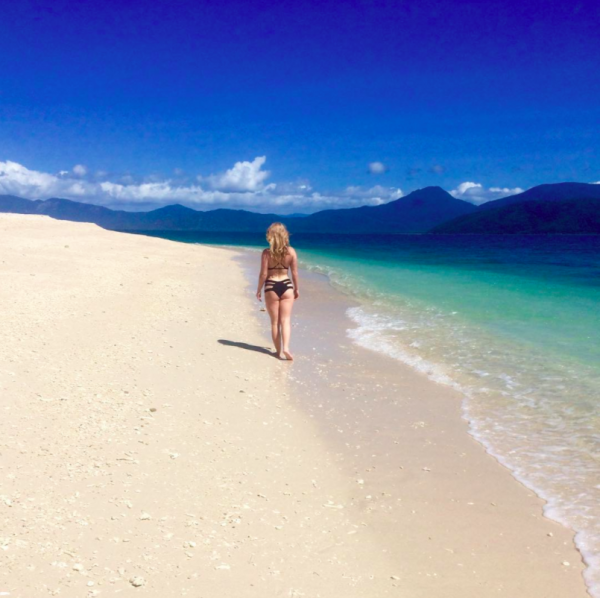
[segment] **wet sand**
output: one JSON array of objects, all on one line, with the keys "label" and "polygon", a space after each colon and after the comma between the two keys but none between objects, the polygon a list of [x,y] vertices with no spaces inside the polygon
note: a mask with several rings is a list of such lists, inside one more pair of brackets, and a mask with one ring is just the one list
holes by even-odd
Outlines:
[{"label": "wet sand", "polygon": [[[462,408],[463,396],[451,388],[438,384],[394,359],[355,345],[346,334],[355,325],[344,312],[358,303],[332,286],[324,275],[302,272],[302,299],[295,305],[294,348],[299,356],[289,377],[295,404],[317,423],[321,437],[334,453],[341,472],[356,484],[351,503],[375,532],[394,562],[412,596],[480,596],[488,594],[514,596],[588,596],[582,578],[583,563],[573,541],[573,531],[543,516],[544,501],[519,482],[471,436]],[[248,280],[252,279],[256,256],[247,251],[239,258]],[[265,330],[269,320],[266,314],[261,314]]]},{"label": "wet sand", "polygon": [[58,221],[39,216],[0,215],[0,413],[0,591],[12,597],[143,595],[147,596],[262,597],[496,596],[557,598],[587,596],[571,532],[542,517],[540,500],[519,484],[468,435],[458,396],[398,364],[352,345],[346,338],[345,302],[320,279],[306,276],[294,326],[296,361],[291,365],[269,356],[265,315],[254,302],[237,252],[101,230],[93,225]]}]

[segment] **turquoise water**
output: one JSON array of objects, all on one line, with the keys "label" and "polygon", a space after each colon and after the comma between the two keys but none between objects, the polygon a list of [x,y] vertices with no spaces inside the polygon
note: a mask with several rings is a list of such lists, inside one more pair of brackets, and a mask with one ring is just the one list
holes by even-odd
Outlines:
[{"label": "turquoise water", "polygon": [[[576,530],[576,542],[588,565],[586,577],[591,593],[600,597],[600,237],[568,236],[342,236],[298,235],[292,238],[305,267],[328,274],[333,285],[358,300],[359,306],[349,309],[348,335],[357,344],[402,361],[440,383],[453,386],[465,394],[464,411],[473,435],[523,482],[548,501],[546,514]],[[250,246],[263,245],[262,235],[200,235],[191,233],[167,236],[181,241]]]}]

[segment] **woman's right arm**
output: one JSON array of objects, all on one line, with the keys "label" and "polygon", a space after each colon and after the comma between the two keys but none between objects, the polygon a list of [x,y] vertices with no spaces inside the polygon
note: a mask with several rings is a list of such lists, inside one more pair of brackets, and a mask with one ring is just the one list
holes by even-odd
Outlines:
[{"label": "woman's right arm", "polygon": [[297,299],[299,298],[299,286],[298,265],[298,261],[296,252],[292,248],[292,260],[290,266],[292,276],[292,280],[294,288],[294,298]]}]

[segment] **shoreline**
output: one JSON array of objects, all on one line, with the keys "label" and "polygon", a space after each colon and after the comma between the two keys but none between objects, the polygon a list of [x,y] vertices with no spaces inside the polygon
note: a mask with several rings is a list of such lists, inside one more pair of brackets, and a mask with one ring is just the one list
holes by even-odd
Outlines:
[{"label": "shoreline", "polygon": [[339,301],[345,304],[345,319],[347,323],[346,332],[356,345],[366,351],[408,369],[416,375],[444,388],[452,389],[452,393],[460,395],[460,416],[467,425],[467,432],[500,467],[508,472],[512,478],[528,492],[532,492],[540,501],[543,517],[561,526],[572,535],[572,543],[584,566],[582,575],[589,596],[596,596],[600,588],[588,574],[593,565],[597,568],[600,561],[596,554],[588,549],[583,541],[577,539],[578,533],[565,518],[555,513],[557,506],[553,503],[554,499],[517,471],[502,454],[494,449],[491,443],[479,429],[469,412],[468,402],[473,399],[464,388],[445,373],[441,374],[433,364],[426,362],[424,366],[420,362],[414,363],[370,347],[356,339],[352,333],[361,326],[348,312],[364,306],[365,297],[357,298],[345,287],[334,280],[325,268],[302,268],[303,273],[314,279],[316,286],[327,289],[332,301]]},{"label": "shoreline", "polygon": [[[459,429],[458,434],[464,434],[461,445],[475,444],[474,452],[481,452],[484,456],[479,462],[478,469],[485,469],[486,473],[477,472],[479,476],[486,475],[489,483],[494,484],[494,470],[503,472],[496,474],[503,478],[499,486],[508,485],[515,501],[515,509],[520,494],[532,516],[539,520],[536,525],[550,524],[551,528],[545,529],[545,537],[554,539],[557,535],[554,525],[562,532],[561,536],[566,557],[571,550],[575,552],[575,558],[556,562],[564,567],[565,561],[571,568],[576,558],[584,587],[584,595],[592,595],[583,580],[585,568],[584,558],[575,541],[575,531],[563,522],[546,514],[547,500],[521,479],[496,455],[474,431],[465,406],[466,397],[457,389],[431,379],[426,373],[413,369],[410,365],[357,344],[348,338],[347,332],[357,325],[347,315],[347,310],[359,304],[356,300],[334,286],[327,275],[302,269],[303,291],[308,280],[309,293],[319,296],[321,313],[314,318],[313,324],[300,331],[300,345],[309,355],[311,342],[305,337],[309,328],[323,331],[320,338],[327,349],[322,353],[332,353],[338,362],[350,361],[346,374],[354,379],[358,389],[361,385],[356,379],[376,370],[380,384],[378,393],[385,394],[386,390],[382,378],[388,374],[387,384],[392,388],[404,387],[431,395],[436,408],[443,411],[444,424]],[[388,403],[383,405],[372,433],[388,436],[385,449],[389,454],[395,450],[391,421],[397,420],[396,406]],[[313,418],[319,420],[325,440],[330,443],[336,438],[334,430],[335,424],[322,417],[322,413],[304,394],[296,402]],[[387,469],[385,473],[385,485],[380,490],[385,493],[395,486],[397,491],[400,481],[389,462],[383,464]],[[252,289],[251,275],[253,251],[236,250],[243,254],[240,260],[244,265],[247,279]],[[303,376],[313,380],[323,375],[323,363],[320,367],[314,362],[303,370]],[[423,429],[427,424],[421,419],[411,424],[418,429]],[[355,374],[361,368],[357,364],[368,363],[360,375]],[[353,459],[347,450],[342,461]],[[333,346],[331,340],[334,336],[341,348]],[[422,470],[431,474],[432,468],[425,466]],[[353,471],[348,471],[349,475],[357,475],[356,465]],[[497,502],[489,502],[495,509],[499,506]],[[389,375],[391,369],[402,372]],[[339,455],[347,449],[338,447]],[[321,354],[320,359],[332,362]],[[339,412],[341,402],[334,407]],[[369,442],[363,438],[363,448]],[[266,319],[263,327],[268,328]],[[346,381],[348,388],[353,384]],[[307,315],[301,312],[298,317]]]},{"label": "shoreline", "polygon": [[[35,592],[73,596],[141,592],[148,596],[180,595],[233,596],[397,596],[399,591],[417,598],[435,595],[466,598],[504,592],[512,598],[587,596],[571,531],[541,515],[540,503],[468,433],[457,398],[403,365],[354,346],[346,336],[347,321],[343,304],[317,277],[305,276],[293,332],[297,360],[292,364],[266,359],[267,315],[256,310],[240,265],[229,250],[106,231],[95,226],[27,216],[0,219],[3,246],[2,337],[12,341],[1,350],[0,383],[5,396],[0,459],[0,590],[24,598]],[[224,300],[215,287],[233,289]],[[139,588],[130,581],[143,576]]]}]

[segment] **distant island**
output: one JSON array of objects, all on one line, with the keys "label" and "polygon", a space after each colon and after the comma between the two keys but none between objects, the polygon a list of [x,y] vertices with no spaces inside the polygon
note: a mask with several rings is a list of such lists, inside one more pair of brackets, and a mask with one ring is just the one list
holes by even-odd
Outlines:
[{"label": "distant island", "polygon": [[600,234],[600,185],[580,183],[559,183],[539,185],[521,193],[503,198],[483,204],[474,212],[435,226],[431,232],[441,234]]},{"label": "distant island", "polygon": [[94,223],[106,229],[124,231],[263,232],[275,219],[284,222],[293,233],[366,234],[430,233],[437,234],[600,234],[600,185],[581,183],[558,183],[540,185],[518,194],[506,197],[477,206],[456,198],[438,186],[428,186],[384,205],[322,211],[307,215],[261,214],[244,210],[219,209],[206,211],[199,211],[177,204],[146,212],[115,210],[96,205],[57,198],[42,200],[31,200],[9,195],[0,195],[0,212],[47,215],[55,219]]}]

